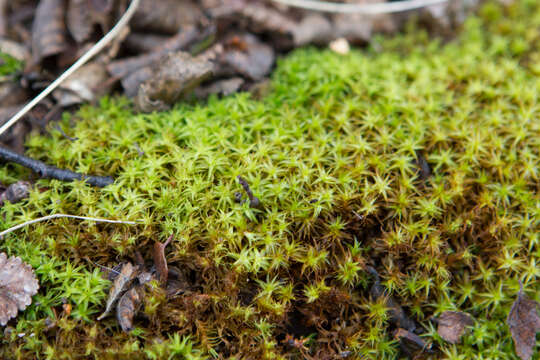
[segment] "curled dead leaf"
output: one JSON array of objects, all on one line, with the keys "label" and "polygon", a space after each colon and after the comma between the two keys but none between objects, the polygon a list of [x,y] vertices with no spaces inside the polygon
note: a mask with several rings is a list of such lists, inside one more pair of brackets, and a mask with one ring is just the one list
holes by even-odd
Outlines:
[{"label": "curled dead leaf", "polygon": [[32,28],[32,55],[34,63],[40,62],[43,58],[57,54],[64,50],[67,46],[65,34],[64,12],[65,12],[63,0],[41,0],[38,5],[35,16]]},{"label": "curled dead leaf", "polygon": [[124,332],[130,332],[133,328],[133,319],[138,309],[141,302],[141,298],[138,287],[134,287],[126,292],[124,294],[120,299],[117,306],[117,320],[121,327]]},{"label": "curled dead leaf", "polygon": [[0,325],[5,326],[10,319],[16,316],[18,311],[24,310],[32,301],[32,296],[36,294],[39,288],[39,284],[32,268],[18,257],[9,257],[4,253],[0,253]]},{"label": "curled dead leaf", "polygon": [[527,297],[524,292],[521,283],[517,298],[512,306],[507,318],[507,323],[510,329],[514,342],[516,354],[523,360],[527,360],[531,358],[533,354],[533,349],[536,342],[536,334],[540,329],[540,318],[538,314],[539,303]]},{"label": "curled dead leaf", "polygon": [[106,308],[103,314],[99,316],[97,320],[101,320],[107,316],[111,310],[113,306],[118,300],[122,294],[130,284],[137,274],[136,269],[132,264],[128,262],[122,266],[119,274],[117,275],[109,292],[109,296],[107,301]]},{"label": "curled dead leaf", "polygon": [[462,312],[452,311],[445,311],[437,318],[438,328],[438,334],[446,341],[450,343],[454,344],[458,343],[461,337],[464,333],[467,326],[472,326],[474,322],[470,315]]},{"label": "curled dead leaf", "polygon": [[168,273],[168,268],[167,263],[164,252],[166,246],[169,244],[173,237],[172,233],[164,243],[156,242],[154,245],[153,257],[155,266],[158,273],[160,282],[164,285],[167,281]]},{"label": "curled dead leaf", "polygon": [[144,112],[149,112],[157,110],[167,110],[173,104],[191,91],[202,82],[211,77],[214,67],[212,63],[203,59],[193,57],[189,54],[184,52],[175,52],[167,55],[163,61],[154,69],[154,75],[140,86],[135,102],[138,108]]}]

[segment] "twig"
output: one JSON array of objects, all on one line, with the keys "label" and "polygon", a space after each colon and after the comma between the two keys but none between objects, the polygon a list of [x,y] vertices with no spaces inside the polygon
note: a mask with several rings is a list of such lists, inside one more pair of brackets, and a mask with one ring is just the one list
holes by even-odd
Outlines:
[{"label": "twig", "polygon": [[406,0],[402,1],[368,4],[335,3],[315,0],[272,0],[272,1],[284,4],[290,6],[319,11],[337,13],[352,13],[369,15],[373,15],[400,12],[411,10],[442,3],[447,2],[447,0]]},{"label": "twig", "polygon": [[0,135],[4,133],[9,128],[49,94],[72,74],[76,71],[89,60],[98,53],[114,39],[127,24],[135,12],[139,4],[140,0],[132,0],[131,4],[115,26],[98,42],[91,48],[69,68],[52,83],[48,86],[32,100],[27,104],[0,128]]},{"label": "twig", "polygon": [[73,218],[83,220],[87,220],[99,222],[114,223],[134,225],[138,223],[133,221],[112,220],[100,218],[87,217],[83,216],[79,216],[64,214],[54,214],[31,220],[27,221],[23,223],[16,225],[4,231],[0,232],[0,238],[3,238],[3,236],[18,229],[26,226],[32,224],[39,222],[57,218]]},{"label": "twig", "polygon": [[84,180],[91,185],[99,187],[104,187],[113,183],[114,179],[108,175],[107,177],[99,176],[85,175],[68,170],[56,168],[56,167],[47,165],[42,162],[17,153],[0,146],[0,159],[4,159],[8,161],[14,162],[28,168],[37,173],[43,178],[56,179],[63,181]]}]

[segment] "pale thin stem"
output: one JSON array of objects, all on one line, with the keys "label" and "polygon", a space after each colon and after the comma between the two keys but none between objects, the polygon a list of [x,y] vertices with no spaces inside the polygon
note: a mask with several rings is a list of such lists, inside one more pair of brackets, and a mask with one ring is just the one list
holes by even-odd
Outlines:
[{"label": "pale thin stem", "polygon": [[324,12],[341,13],[352,13],[370,15],[374,15],[390,13],[402,12],[447,2],[447,0],[407,0],[395,2],[364,4],[337,3],[313,0],[272,0],[272,1],[295,7]]},{"label": "pale thin stem", "polygon": [[128,224],[133,225],[138,223],[133,221],[112,220],[100,218],[87,217],[83,216],[79,216],[64,214],[54,214],[31,220],[27,221],[23,223],[19,224],[1,232],[0,233],[0,238],[9,233],[26,226],[39,222],[57,218],[73,218],[83,220],[88,220],[98,222],[114,223],[123,224]]},{"label": "pale thin stem", "polygon": [[76,71],[89,60],[98,53],[114,39],[127,24],[135,12],[139,4],[140,0],[132,0],[127,10],[117,23],[104,37],[91,48],[69,68],[32,100],[28,103],[4,124],[0,129],[0,135],[6,131],[36,105],[48,95],[72,74]]}]

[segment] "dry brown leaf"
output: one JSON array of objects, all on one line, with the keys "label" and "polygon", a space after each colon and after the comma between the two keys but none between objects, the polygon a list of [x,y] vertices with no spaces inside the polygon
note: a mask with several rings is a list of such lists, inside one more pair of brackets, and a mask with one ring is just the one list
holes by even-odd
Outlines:
[{"label": "dry brown leaf", "polygon": [[93,102],[97,98],[99,94],[107,92],[106,84],[108,79],[108,74],[103,64],[96,62],[92,62],[83,66],[70,76],[58,89],[53,92],[53,95],[61,106],[68,106],[88,102]]},{"label": "dry brown leaf", "polygon": [[260,80],[269,74],[273,64],[275,56],[273,48],[263,43],[253,35],[247,34],[235,35],[229,38],[226,42],[226,50],[221,60],[222,64],[232,69],[233,74],[239,74],[254,80]]},{"label": "dry brown leaf", "polygon": [[133,28],[139,30],[154,31],[163,33],[174,34],[183,26],[197,25],[204,17],[200,8],[195,2],[188,0],[181,1],[175,0],[142,0],[135,14],[131,23]]},{"label": "dry brown leaf", "polygon": [[539,303],[527,297],[524,292],[521,283],[517,298],[514,302],[508,315],[507,322],[514,341],[516,354],[523,360],[527,360],[531,358],[533,354],[533,349],[536,342],[536,334],[540,329],[540,318],[538,315],[538,311]]},{"label": "dry brown leaf", "polygon": [[445,311],[437,318],[438,328],[438,334],[446,341],[450,343],[454,344],[458,343],[461,337],[464,333],[467,326],[472,326],[474,322],[470,315],[462,312],[452,311]]},{"label": "dry brown leaf", "polygon": [[69,0],[67,11],[66,24],[69,31],[72,37],[79,43],[81,43],[88,39],[92,31],[93,24],[90,17],[90,13],[89,2],[86,0]]},{"label": "dry brown leaf", "polygon": [[130,332],[133,328],[133,319],[136,313],[141,302],[141,297],[138,291],[138,287],[134,287],[128,291],[124,293],[124,294],[119,301],[117,307],[117,319],[121,327],[124,332]]},{"label": "dry brown leaf", "polygon": [[67,45],[65,36],[64,9],[64,4],[63,0],[41,0],[37,8],[32,28],[32,57],[34,63],[39,63],[43,58],[60,53],[65,49]]},{"label": "dry brown leaf", "polygon": [[4,253],[0,253],[0,325],[5,326],[10,319],[16,316],[18,311],[23,311],[32,301],[32,296],[36,294],[39,288],[39,284],[31,266],[25,263],[18,257],[9,257]]},{"label": "dry brown leaf", "polygon": [[122,266],[119,274],[117,275],[109,292],[109,296],[107,301],[106,308],[103,314],[99,316],[97,320],[101,320],[107,316],[111,310],[113,306],[132,281],[137,275],[136,268],[132,264],[128,262]]},{"label": "dry brown leaf", "polygon": [[292,32],[295,46],[300,46],[312,43],[322,45],[320,44],[325,44],[332,40],[333,34],[333,27],[330,21],[324,16],[320,14],[313,14],[305,17],[295,26]]},{"label": "dry brown leaf", "polygon": [[189,54],[184,52],[175,52],[167,55],[163,61],[154,69],[154,75],[143,83],[140,87],[134,102],[140,110],[144,112],[148,112],[166,110],[177,101],[190,92],[203,81],[211,77],[214,68],[213,64],[203,59],[195,58]]},{"label": "dry brown leaf", "polygon": [[6,35],[7,31],[7,22],[8,24],[7,17],[8,7],[9,1],[7,0],[0,0],[0,37],[4,37]]},{"label": "dry brown leaf", "polygon": [[155,266],[159,276],[159,279],[162,284],[166,284],[168,275],[168,267],[164,252],[166,246],[169,244],[173,237],[172,233],[164,243],[156,242],[154,245],[153,257]]}]

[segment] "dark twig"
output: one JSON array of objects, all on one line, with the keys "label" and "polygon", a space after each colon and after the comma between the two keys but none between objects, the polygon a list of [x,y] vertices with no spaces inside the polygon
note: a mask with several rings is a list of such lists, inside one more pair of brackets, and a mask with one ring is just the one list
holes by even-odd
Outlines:
[{"label": "dark twig", "polygon": [[248,197],[250,201],[250,207],[253,208],[260,208],[261,206],[260,200],[256,197],[253,194],[246,180],[240,176],[236,176],[239,182],[242,186]]},{"label": "dark twig", "polygon": [[47,165],[42,162],[14,152],[6,148],[0,146],[0,159],[4,159],[8,161],[13,162],[28,168],[37,173],[41,178],[57,179],[63,181],[85,180],[88,184],[99,187],[104,187],[113,183],[114,179],[108,176],[107,177],[86,175],[63,169],[56,168],[56,167]]}]

